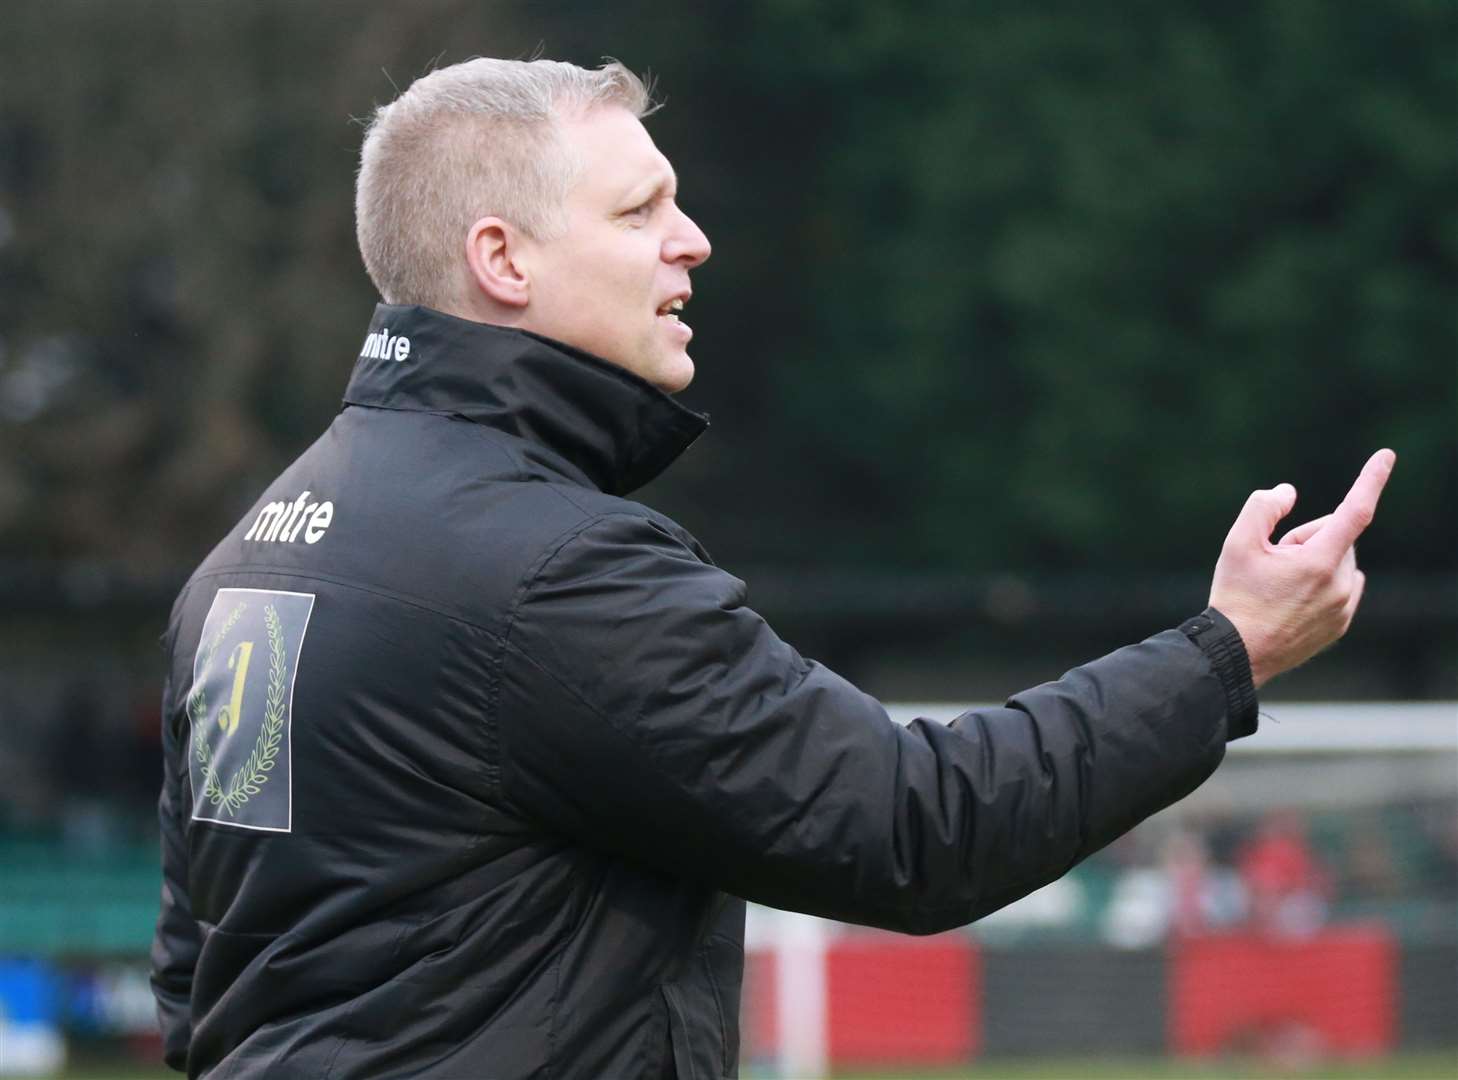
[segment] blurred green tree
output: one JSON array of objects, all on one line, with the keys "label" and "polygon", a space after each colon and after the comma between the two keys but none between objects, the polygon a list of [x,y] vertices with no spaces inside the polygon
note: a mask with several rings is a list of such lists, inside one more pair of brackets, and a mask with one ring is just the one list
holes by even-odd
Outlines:
[{"label": "blurred green tree", "polygon": [[1366,556],[1413,571],[1453,569],[1449,524],[1458,501],[1457,148],[1455,141],[1457,7],[1437,0],[1130,3],[1117,8],[770,0],[698,7],[420,3],[9,4],[0,52],[0,470],[0,557],[105,558],[166,575],[182,574],[334,412],[372,296],[353,249],[351,180],[361,116],[439,58],[545,53],[591,64],[607,53],[658,73],[669,105],[650,125],[683,176],[683,201],[717,243],[692,307],[700,378],[686,400],[716,413],[716,430],[645,496],[694,526],[724,562],[987,571],[999,569],[1206,570],[1245,492],[1286,478],[1303,492],[1298,516],[1324,511],[1376,445],[1394,445],[1402,460]]},{"label": "blurred green tree", "polygon": [[836,531],[848,556],[952,567],[1204,568],[1246,491],[1287,479],[1297,483],[1306,517],[1327,509],[1376,446],[1393,445],[1403,459],[1369,552],[1408,569],[1454,567],[1449,525],[1458,495],[1458,320],[1458,142],[1455,138],[1457,8],[1418,0],[1381,5],[1284,3],[1081,5],[1011,6],[765,3],[753,46],[763,72],[802,84],[784,92],[822,102],[816,156],[790,176],[814,189],[799,266],[815,345],[770,367],[777,389],[765,431],[802,433],[785,507]]}]

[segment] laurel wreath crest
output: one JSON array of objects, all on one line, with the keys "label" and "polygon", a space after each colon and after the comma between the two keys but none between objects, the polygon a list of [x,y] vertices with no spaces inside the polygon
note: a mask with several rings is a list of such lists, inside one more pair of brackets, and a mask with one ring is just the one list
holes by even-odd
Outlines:
[{"label": "laurel wreath crest", "polygon": [[262,725],[250,755],[224,784],[220,780],[208,739],[207,704],[202,688],[218,649],[247,606],[246,602],[240,602],[209,643],[196,681],[197,686],[187,703],[193,724],[195,752],[204,776],[203,798],[232,817],[265,785],[276,765],[281,746],[287,689],[287,661],[283,633],[277,611],[273,605],[265,605],[264,612],[270,655],[269,677]]}]

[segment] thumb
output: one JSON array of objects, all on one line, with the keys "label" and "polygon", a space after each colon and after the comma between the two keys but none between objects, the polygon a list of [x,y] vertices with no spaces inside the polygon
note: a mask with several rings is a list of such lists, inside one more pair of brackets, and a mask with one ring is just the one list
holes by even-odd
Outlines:
[{"label": "thumb", "polygon": [[1241,545],[1259,546],[1268,542],[1276,526],[1293,508],[1296,500],[1296,490],[1288,483],[1281,483],[1274,488],[1254,491],[1249,497],[1229,532],[1226,542]]}]

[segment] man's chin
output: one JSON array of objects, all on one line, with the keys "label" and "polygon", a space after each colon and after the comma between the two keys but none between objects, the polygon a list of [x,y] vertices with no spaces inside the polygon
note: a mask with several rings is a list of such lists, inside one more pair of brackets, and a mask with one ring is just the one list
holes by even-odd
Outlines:
[{"label": "man's chin", "polygon": [[660,365],[651,381],[660,389],[669,394],[677,393],[687,388],[693,380],[695,369],[692,360],[684,353]]},{"label": "man's chin", "polygon": [[691,382],[696,371],[693,362],[683,349],[670,352],[644,349],[616,356],[610,354],[608,350],[595,354],[645,380],[666,393],[676,393],[686,388]]}]

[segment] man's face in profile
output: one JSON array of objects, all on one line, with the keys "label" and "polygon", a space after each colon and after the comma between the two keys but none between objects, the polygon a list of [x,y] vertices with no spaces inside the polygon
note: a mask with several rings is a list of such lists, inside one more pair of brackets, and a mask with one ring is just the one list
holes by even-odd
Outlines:
[{"label": "man's face in profile", "polygon": [[532,282],[530,300],[521,326],[596,354],[629,370],[671,393],[690,383],[695,369],[686,349],[693,332],[669,308],[690,295],[689,271],[709,257],[710,245],[700,228],[676,206],[676,175],[639,120],[625,109],[609,106],[562,118],[561,132],[569,151],[579,158],[581,173],[565,200],[566,232],[551,240],[526,243]]}]

